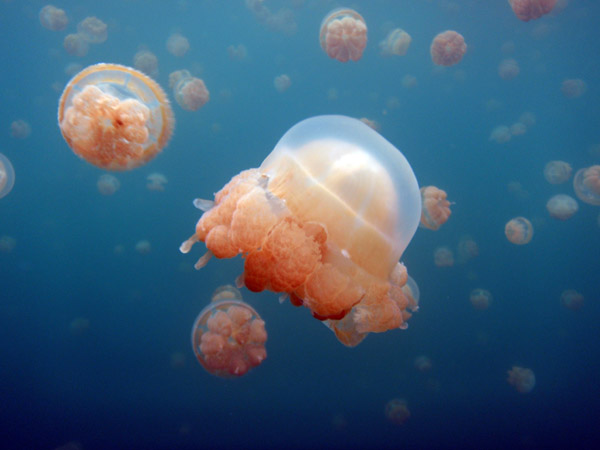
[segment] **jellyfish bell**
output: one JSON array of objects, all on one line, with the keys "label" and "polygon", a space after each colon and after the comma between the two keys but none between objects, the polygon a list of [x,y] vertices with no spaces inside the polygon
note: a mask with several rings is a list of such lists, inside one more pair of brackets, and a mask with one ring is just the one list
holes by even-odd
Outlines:
[{"label": "jellyfish bell", "polygon": [[562,161],[549,161],[546,165],[544,169],[544,176],[548,183],[553,184],[560,184],[566,182],[570,177],[572,172],[572,168],[570,164],[566,162]]},{"label": "jellyfish bell", "polygon": [[386,38],[379,43],[380,51],[383,56],[391,56],[393,55],[402,56],[406,54],[413,38],[405,31],[399,28],[396,28],[389,32]]},{"label": "jellyfish bell", "polygon": [[533,236],[533,227],[530,221],[523,217],[519,216],[512,219],[505,225],[505,234],[508,240],[512,243],[518,245],[522,245],[526,244],[530,242]]},{"label": "jellyfish bell", "polygon": [[434,186],[425,186],[420,189],[422,205],[420,223],[421,226],[425,228],[436,231],[446,222],[451,214],[450,203],[447,199],[447,195],[446,192]]},{"label": "jellyfish bell", "polygon": [[9,194],[12,189],[14,185],[15,178],[15,174],[14,169],[10,161],[4,155],[0,153],[0,199],[4,197]]},{"label": "jellyfish bell", "polygon": [[573,180],[574,189],[578,198],[584,202],[593,205],[600,206],[600,165],[595,165],[590,167],[578,170]]},{"label": "jellyfish bell", "polygon": [[519,392],[524,394],[530,392],[534,388],[536,381],[534,372],[530,369],[517,366],[513,366],[508,372],[507,382],[515,388]]},{"label": "jellyfish bell", "polygon": [[460,62],[464,55],[467,49],[467,46],[463,36],[455,31],[451,30],[447,30],[447,31],[440,33],[433,39],[430,49],[431,57],[434,64],[444,66],[451,66]]},{"label": "jellyfish bell", "polygon": [[525,22],[539,18],[546,14],[550,13],[558,0],[507,0],[517,18]]},{"label": "jellyfish bell", "polygon": [[187,253],[195,242],[204,241],[209,251],[196,265],[197,269],[206,264],[211,255],[221,258],[231,258],[241,253],[246,260],[240,282],[253,292],[265,290],[289,294],[292,303],[308,307],[317,319],[326,320],[338,338],[347,345],[356,345],[369,332],[380,332],[404,326],[412,305],[400,289],[405,279],[400,276],[404,267],[397,262],[417,229],[421,212],[420,196],[417,181],[408,162],[398,150],[376,132],[358,120],[342,116],[317,116],[298,123],[285,134],[258,169],[247,170],[234,177],[215,197],[215,201],[197,201],[196,205],[205,211],[196,226],[196,233],[181,246],[181,251]]},{"label": "jellyfish bell", "polygon": [[559,194],[550,198],[547,203],[546,207],[550,215],[555,218],[561,220],[566,220],[570,218],[577,212],[579,208],[578,204],[575,199],[568,195],[564,194]]},{"label": "jellyfish bell", "polygon": [[367,27],[362,16],[352,9],[344,8],[339,8],[331,11],[322,21],[320,31],[320,43],[322,48],[330,58],[343,62],[354,61],[360,60],[367,43]]}]

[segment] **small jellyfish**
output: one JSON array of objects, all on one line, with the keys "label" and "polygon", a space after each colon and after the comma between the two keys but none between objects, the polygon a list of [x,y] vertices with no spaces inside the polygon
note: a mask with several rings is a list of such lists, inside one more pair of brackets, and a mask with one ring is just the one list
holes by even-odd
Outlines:
[{"label": "small jellyfish", "polygon": [[276,90],[280,93],[284,92],[290,87],[292,83],[290,77],[286,74],[281,74],[283,75],[276,76],[274,79],[274,86]]},{"label": "small jellyfish", "polygon": [[191,111],[196,111],[206,104],[210,98],[210,94],[203,80],[190,75],[188,71],[178,71],[175,77],[178,81],[174,85],[173,90],[177,102],[184,110]]},{"label": "small jellyfish", "polygon": [[513,366],[511,370],[508,371],[508,375],[507,382],[515,388],[518,392],[523,393],[528,393],[534,388],[536,381],[534,372],[530,369],[517,366]]},{"label": "small jellyfish", "polygon": [[469,299],[473,307],[478,310],[483,310],[488,309],[491,304],[493,299],[492,294],[487,290],[478,288],[471,291]]},{"label": "small jellyfish", "polygon": [[587,84],[583,80],[579,79],[567,79],[562,82],[561,91],[565,97],[570,98],[578,98],[582,96],[586,92],[587,88]]},{"label": "small jellyfish", "polygon": [[478,245],[471,236],[465,235],[460,238],[457,248],[458,256],[458,261],[463,264],[479,255],[479,249]]},{"label": "small jellyfish", "polygon": [[500,125],[495,127],[492,131],[490,135],[489,140],[494,141],[499,144],[509,142],[512,136],[511,130],[508,126]]},{"label": "small jellyfish", "polygon": [[405,31],[399,28],[390,31],[386,38],[379,43],[381,54],[385,56],[391,56],[393,55],[402,56],[406,54],[412,40],[411,36]]},{"label": "small jellyfish", "polygon": [[[416,282],[409,274],[405,271],[407,278],[404,285],[401,287],[402,291],[408,300],[410,304],[414,305],[413,310],[417,310],[420,298],[420,291]],[[401,284],[400,282],[396,284]]]},{"label": "small jellyfish", "polygon": [[12,165],[10,161],[4,155],[0,153],[0,198],[4,197],[10,193],[14,185],[15,177],[15,173]]},{"label": "small jellyfish", "polygon": [[527,128],[523,123],[518,122],[511,125],[510,130],[511,136],[518,136],[526,134]]},{"label": "small jellyfish", "polygon": [[466,52],[467,46],[462,35],[452,30],[448,30],[437,35],[433,40],[430,49],[431,57],[434,64],[444,66],[451,66],[460,62]]},{"label": "small jellyfish", "polygon": [[118,179],[114,176],[110,174],[104,174],[99,177],[97,184],[97,188],[99,192],[103,195],[107,196],[112,195],[119,189],[120,183]]},{"label": "small jellyfish", "polygon": [[580,169],[574,177],[573,182],[574,187],[577,197],[584,202],[593,205],[600,206],[600,165],[596,165],[589,167]]},{"label": "small jellyfish", "polygon": [[0,237],[0,253],[9,253],[15,248],[17,243],[16,239],[11,236],[5,235],[1,236]]},{"label": "small jellyfish", "polygon": [[135,250],[140,254],[144,255],[150,253],[151,249],[151,245],[149,241],[145,240],[142,240],[137,242],[135,246]]},{"label": "small jellyfish", "polygon": [[450,202],[448,201],[446,192],[434,186],[427,186],[420,189],[422,205],[420,223],[421,226],[432,230],[438,230],[448,219],[451,213],[450,206]]},{"label": "small jellyfish", "polygon": [[393,399],[388,401],[385,407],[385,415],[388,421],[396,425],[402,425],[410,418],[411,414],[408,408],[407,403],[404,399]]},{"label": "small jellyfish", "polygon": [[135,68],[149,76],[154,78],[158,76],[158,59],[155,54],[147,50],[141,50],[135,54],[133,60]]},{"label": "small jellyfish", "polygon": [[159,173],[153,173],[147,176],[147,182],[146,186],[148,190],[155,191],[164,191],[165,189],[164,185],[168,182],[167,178],[163,174]]},{"label": "small jellyfish", "polygon": [[168,52],[177,57],[182,57],[186,54],[190,47],[188,39],[184,36],[178,33],[170,35],[167,40],[166,45]]},{"label": "small jellyfish", "polygon": [[515,78],[519,74],[520,70],[519,66],[517,61],[513,59],[504,59],[499,65],[498,69],[498,73],[501,79],[508,80]]},{"label": "small jellyfish", "polygon": [[69,325],[69,330],[71,334],[76,336],[80,336],[86,333],[90,326],[90,320],[86,318],[82,317],[77,317],[72,320]]},{"label": "small jellyfish", "polygon": [[180,369],[185,367],[186,363],[186,354],[180,351],[176,351],[170,354],[170,366],[175,369]]},{"label": "small jellyfish", "polygon": [[537,19],[546,14],[552,11],[557,1],[558,0],[508,0],[509,3],[515,15],[521,20],[526,22],[532,20]]},{"label": "small jellyfish", "polygon": [[236,46],[234,45],[230,45],[227,47],[227,51],[229,56],[232,60],[240,61],[244,60],[248,57],[248,53],[247,48],[242,44],[240,44]]},{"label": "small jellyfish", "polygon": [[192,328],[191,341],[193,350],[199,362],[207,372],[220,377],[226,378],[243,376],[251,369],[261,364],[267,357],[265,346],[267,339],[267,333],[265,329],[265,323],[257,312],[249,305],[243,301],[240,292],[231,286],[226,286],[215,293],[210,304],[200,312]]},{"label": "small jellyfish", "polygon": [[569,309],[573,310],[577,310],[581,309],[584,303],[584,299],[583,295],[576,291],[577,290],[569,289],[562,292],[560,300],[562,305]]},{"label": "small jellyfish", "polygon": [[77,26],[77,30],[79,35],[86,41],[93,44],[98,44],[102,43],[106,41],[108,36],[107,31],[107,25],[101,20],[95,17],[91,16],[81,21]]},{"label": "small jellyfish", "polygon": [[579,206],[575,199],[568,195],[563,194],[559,194],[550,198],[547,203],[546,207],[551,217],[561,220],[566,220],[572,217],[578,210]]},{"label": "small jellyfish", "polygon": [[46,5],[40,10],[39,15],[39,19],[42,26],[47,29],[53,31],[57,31],[64,30],[68,23],[68,19],[66,14],[64,10],[57,8],[52,5]]},{"label": "small jellyfish", "polygon": [[530,242],[533,236],[533,227],[530,221],[523,217],[517,217],[510,220],[505,226],[505,234],[508,240],[512,243],[518,245],[522,245],[526,244]]},{"label": "small jellyfish", "polygon": [[428,356],[424,355],[419,355],[421,356],[416,357],[414,361],[414,365],[417,370],[422,373],[427,372],[431,370],[433,365],[431,360]]},{"label": "small jellyfish", "polygon": [[31,133],[31,127],[29,123],[24,120],[20,119],[12,122],[11,125],[11,136],[17,139],[26,139]]},{"label": "small jellyfish", "polygon": [[454,255],[451,249],[447,246],[443,246],[435,249],[434,254],[434,264],[438,267],[452,267],[454,264]]},{"label": "small jellyfish", "polygon": [[402,78],[401,83],[403,88],[409,89],[417,86],[418,82],[417,83],[417,78],[413,75],[407,74]]},{"label": "small jellyfish", "polygon": [[570,164],[566,162],[562,161],[549,161],[544,168],[544,176],[547,182],[551,184],[560,184],[566,182],[570,177],[572,172],[572,168]]},{"label": "small jellyfish", "polygon": [[525,112],[520,115],[518,122],[522,123],[528,128],[530,128],[535,125],[536,121],[536,117],[534,113],[530,112]]},{"label": "small jellyfish", "polygon": [[66,51],[70,55],[80,57],[86,56],[89,50],[89,45],[87,41],[79,34],[68,34],[63,41],[63,45]]},{"label": "small jellyfish", "polygon": [[66,86],[60,98],[58,114],[58,121],[63,137],[73,152],[95,166],[108,170],[127,170],[143,165],[155,157],[166,145],[172,133],[174,122],[173,114],[166,95],[157,83],[142,73],[131,68],[114,64],[96,64],[85,69],[74,77]]},{"label": "small jellyfish", "polygon": [[361,15],[352,9],[342,8],[337,8],[326,15],[322,22],[320,30],[320,43],[322,48],[330,58],[343,62],[353,61],[357,61],[361,58],[367,42],[367,28],[364,20]]}]

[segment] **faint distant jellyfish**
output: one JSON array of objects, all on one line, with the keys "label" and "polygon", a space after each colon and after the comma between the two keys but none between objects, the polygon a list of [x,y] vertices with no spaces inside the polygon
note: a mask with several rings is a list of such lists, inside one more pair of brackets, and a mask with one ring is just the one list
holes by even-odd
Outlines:
[{"label": "faint distant jellyfish", "polygon": [[403,77],[401,82],[404,89],[405,88],[412,88],[418,85],[417,79],[415,76],[408,74]]},{"label": "faint distant jellyfish", "polygon": [[492,302],[493,298],[491,294],[488,290],[478,288],[471,291],[469,299],[473,307],[478,310],[483,310],[488,309]]},{"label": "faint distant jellyfish", "polygon": [[573,181],[574,188],[577,196],[583,202],[593,205],[600,206],[600,165],[596,165],[589,167],[580,169],[576,174]]},{"label": "faint distant jellyfish", "polygon": [[407,274],[407,279],[404,285],[401,289],[408,301],[412,306],[413,310],[417,310],[420,298],[420,291],[416,282],[411,276]]},{"label": "faint distant jellyfish", "polygon": [[107,39],[107,25],[101,20],[95,17],[91,16],[92,17],[87,17],[78,24],[77,27],[78,34],[85,40],[90,43],[95,44],[104,43]]},{"label": "faint distant jellyfish", "polygon": [[283,75],[276,76],[274,80],[274,85],[276,90],[280,93],[283,93],[292,85],[290,77],[286,74],[281,74]]},{"label": "faint distant jellyfish", "polygon": [[69,331],[74,335],[79,336],[83,334],[88,331],[90,324],[89,319],[82,317],[77,317],[72,320],[69,325]]},{"label": "faint distant jellyfish", "polygon": [[570,178],[572,171],[571,165],[566,162],[562,161],[550,161],[545,165],[544,172],[544,176],[548,183],[553,184],[560,184],[566,182]]},{"label": "faint distant jellyfish", "polygon": [[107,196],[112,195],[120,188],[120,184],[119,180],[114,176],[110,174],[104,174],[99,177],[97,184],[97,188],[99,192],[103,195]]},{"label": "faint distant jellyfish", "polygon": [[83,68],[82,64],[73,62],[71,62],[66,65],[64,70],[65,74],[71,77],[82,70]]},{"label": "faint distant jellyfish", "polygon": [[24,120],[20,119],[12,122],[11,125],[11,136],[18,139],[25,139],[30,135],[31,131],[31,127],[29,123]]},{"label": "faint distant jellyfish", "polygon": [[430,49],[431,57],[434,64],[444,66],[451,66],[457,64],[461,60],[467,49],[463,36],[455,31],[449,30],[437,35],[433,40]]},{"label": "faint distant jellyfish", "polygon": [[579,79],[567,79],[562,82],[561,91],[565,97],[570,98],[577,98],[582,96],[586,92],[587,88],[587,84],[583,80]]},{"label": "faint distant jellyfish", "polygon": [[70,55],[80,57],[86,56],[89,50],[89,46],[88,42],[83,39],[80,34],[69,34],[64,38],[63,45],[66,51]]},{"label": "faint distant jellyfish", "polygon": [[206,104],[210,98],[209,92],[203,80],[195,77],[184,77],[175,84],[174,88],[174,92],[177,103],[185,110],[190,111],[196,111]]},{"label": "faint distant jellyfish", "polygon": [[517,217],[510,220],[505,226],[505,234],[508,240],[512,243],[518,245],[523,245],[528,243],[531,241],[533,234],[533,227],[530,221],[523,217]]},{"label": "faint distant jellyfish", "polygon": [[385,415],[388,421],[396,425],[402,425],[410,418],[411,414],[408,408],[407,403],[404,399],[392,399],[386,404],[385,409]]},{"label": "faint distant jellyfish", "polygon": [[167,178],[163,174],[159,173],[153,173],[147,176],[147,182],[146,186],[148,190],[155,191],[164,191],[165,189],[164,185],[167,183]]},{"label": "faint distant jellyfish", "polygon": [[534,372],[530,369],[517,366],[513,366],[511,370],[508,371],[508,375],[507,382],[515,388],[518,392],[523,393],[529,393],[534,387],[536,382]]},{"label": "faint distant jellyfish", "polygon": [[330,58],[343,62],[351,61],[357,61],[361,58],[367,42],[367,28],[364,20],[361,15],[352,9],[342,8],[338,8],[330,12],[322,21],[320,31],[320,43],[322,48]]},{"label": "faint distant jellyfish", "polygon": [[15,248],[17,243],[16,239],[11,236],[3,235],[4,236],[0,236],[0,253],[9,253]]},{"label": "faint distant jellyfish", "polygon": [[405,31],[399,28],[397,28],[389,32],[386,38],[379,43],[381,54],[385,56],[391,56],[393,55],[402,56],[406,54],[412,40],[411,36]]},{"label": "faint distant jellyfish", "polygon": [[108,170],[129,170],[147,163],[157,155],[166,145],[172,133],[174,122],[173,114],[166,95],[157,83],[142,73],[131,68],[114,64],[96,64],[85,69],[78,74],[67,84],[60,98],[58,114],[59,127],[65,140],[73,152],[95,166]]},{"label": "faint distant jellyfish", "polygon": [[240,44],[236,46],[234,45],[230,45],[227,47],[227,51],[230,58],[233,60],[241,61],[247,58],[248,54],[248,52],[246,48],[243,44]]},{"label": "faint distant jellyfish", "polygon": [[420,189],[422,205],[420,224],[423,227],[433,230],[438,230],[448,219],[451,213],[450,206],[450,202],[448,201],[446,192],[434,186],[427,186]]},{"label": "faint distant jellyfish", "polygon": [[457,248],[458,254],[458,261],[461,263],[466,263],[467,261],[476,257],[479,255],[479,249],[477,243],[469,236],[462,236],[459,241]]},{"label": "faint distant jellyfish", "polygon": [[493,129],[489,139],[498,143],[504,143],[509,142],[512,136],[510,128],[501,124]]},{"label": "faint distant jellyfish", "polygon": [[523,112],[519,118],[519,122],[524,124],[527,128],[531,128],[536,123],[536,119],[535,115],[531,112]]},{"label": "faint distant jellyfish", "polygon": [[66,14],[64,10],[57,8],[52,5],[46,5],[40,10],[39,15],[39,19],[42,26],[47,29],[53,31],[57,31],[64,30],[68,23],[68,19]]},{"label": "faint distant jellyfish", "polygon": [[166,46],[168,51],[173,55],[177,57],[181,57],[185,55],[189,49],[190,45],[188,39],[184,36],[178,33],[174,33],[167,39]]},{"label": "faint distant jellyfish", "polygon": [[12,165],[10,161],[4,155],[0,153],[0,198],[2,198],[9,194],[12,189],[14,185],[15,177],[15,173]]},{"label": "faint distant jellyfish", "polygon": [[583,295],[576,291],[577,290],[569,289],[562,292],[560,300],[562,305],[572,310],[580,310],[584,303],[584,299]]},{"label": "faint distant jellyfish", "polygon": [[578,210],[579,206],[575,199],[568,195],[563,194],[559,194],[550,198],[547,203],[546,207],[550,215],[554,218],[561,220],[566,220],[572,217]]},{"label": "faint distant jellyfish", "polygon": [[537,19],[546,14],[552,11],[557,1],[558,0],[507,0],[517,18],[523,21],[527,21]]},{"label": "faint distant jellyfish", "polygon": [[156,56],[151,52],[147,50],[141,50],[134,55],[134,67],[149,76],[154,77],[158,77],[158,60]]},{"label": "faint distant jellyfish", "polygon": [[215,295],[211,303],[200,312],[192,328],[191,341],[194,352],[199,362],[207,372],[217,376],[226,378],[243,376],[251,369],[261,364],[267,357],[265,346],[267,335],[264,322],[256,311],[239,297],[225,298]]},{"label": "faint distant jellyfish", "polygon": [[435,249],[434,254],[434,264],[438,267],[452,267],[454,264],[454,255],[452,251],[449,247],[443,246],[444,247],[439,247]]},{"label": "faint distant jellyfish", "polygon": [[135,246],[135,250],[140,254],[146,254],[150,253],[151,249],[151,245],[149,241],[145,240],[142,240],[137,242]]},{"label": "faint distant jellyfish", "polygon": [[414,365],[416,369],[420,372],[426,372],[430,371],[432,367],[432,363],[431,359],[427,356],[425,355],[421,355],[416,358],[415,357]]},{"label": "faint distant jellyfish", "polygon": [[527,130],[527,127],[523,124],[519,122],[512,125],[511,124],[510,131],[512,136],[519,136],[525,134]]},{"label": "faint distant jellyfish", "polygon": [[504,59],[499,65],[498,69],[498,73],[501,78],[505,80],[509,80],[515,78],[519,74],[520,70],[519,66],[516,60],[512,59]]}]

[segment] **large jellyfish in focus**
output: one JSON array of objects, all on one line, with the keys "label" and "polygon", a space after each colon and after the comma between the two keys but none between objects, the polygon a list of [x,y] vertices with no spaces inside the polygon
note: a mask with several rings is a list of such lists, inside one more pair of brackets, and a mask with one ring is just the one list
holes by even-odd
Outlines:
[{"label": "large jellyfish in focus", "polygon": [[552,11],[557,1],[558,0],[507,0],[513,10],[514,14],[522,21],[526,21],[537,19],[546,14]]},{"label": "large jellyfish in focus", "polygon": [[199,362],[209,373],[226,378],[245,375],[251,368],[258,366],[265,360],[267,355],[265,345],[267,338],[265,323],[254,309],[242,300],[240,292],[232,286],[221,286],[213,295],[211,303],[200,312],[192,328],[191,342],[193,350]]},{"label": "large jellyfish in focus", "polygon": [[95,166],[109,170],[128,170],[145,164],[157,155],[166,145],[171,135],[174,124],[173,114],[166,95],[157,83],[142,73],[128,67],[114,64],[96,64],[85,69],[76,75],[66,86],[59,101],[58,122],[64,139],[76,154]]},{"label": "large jellyfish in focus", "polygon": [[595,165],[590,167],[581,169],[577,172],[574,178],[573,183],[576,194],[579,199],[588,204],[600,206],[600,165]]},{"label": "large jellyfish in focus", "polygon": [[451,213],[450,206],[450,202],[448,201],[446,192],[434,186],[427,186],[420,189],[422,204],[422,208],[420,222],[421,226],[435,231],[439,229],[448,219]]},{"label": "large jellyfish in focus", "polygon": [[409,163],[395,147],[359,120],[342,116],[319,116],[302,121],[288,131],[258,169],[247,170],[234,177],[215,196],[215,201],[196,200],[195,205],[205,211],[196,226],[196,233],[181,246],[181,251],[187,253],[195,242],[204,241],[209,251],[196,264],[197,269],[204,266],[210,257],[231,258],[241,253],[245,260],[244,271],[238,282],[254,292],[265,290],[289,294],[292,305],[308,307],[315,318],[325,321],[343,344],[355,346],[369,333],[407,327],[405,322],[416,307],[403,293],[401,288],[406,281],[406,269],[398,261],[415,232],[419,222],[421,206],[418,184]]},{"label": "large jellyfish in focus", "polygon": [[343,62],[347,62],[348,60],[357,61],[361,58],[367,42],[367,28],[364,20],[361,15],[351,9],[343,8],[339,8],[332,11],[323,19],[320,30],[320,45],[330,58]]},{"label": "large jellyfish in focus", "polygon": [[462,35],[452,30],[448,30],[437,35],[432,42],[430,49],[432,60],[436,65],[449,66],[457,64],[462,58],[466,51],[467,47],[464,39]]}]

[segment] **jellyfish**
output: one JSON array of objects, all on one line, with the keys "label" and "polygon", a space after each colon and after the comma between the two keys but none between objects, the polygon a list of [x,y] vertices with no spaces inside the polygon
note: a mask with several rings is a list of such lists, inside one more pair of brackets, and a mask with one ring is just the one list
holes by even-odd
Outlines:
[{"label": "jellyfish", "polygon": [[402,56],[406,54],[412,40],[411,36],[405,31],[399,28],[390,31],[390,32],[384,40],[379,43],[381,54],[385,56],[391,56],[393,55]]},{"label": "jellyfish", "polygon": [[457,248],[458,256],[458,261],[463,264],[479,255],[479,250],[478,245],[471,236],[465,235],[460,238]]},{"label": "jellyfish", "polygon": [[508,371],[508,375],[507,382],[515,388],[518,392],[523,393],[528,393],[534,388],[535,384],[535,376],[534,372],[530,369],[517,366],[513,366],[511,370]]},{"label": "jellyfish", "polygon": [[47,29],[53,31],[57,31],[64,30],[68,23],[68,19],[65,11],[52,5],[47,5],[40,9],[39,15],[39,19],[42,26]]},{"label": "jellyfish", "polygon": [[577,310],[581,309],[584,303],[584,299],[583,295],[576,291],[577,290],[569,289],[562,292],[560,300],[562,305],[569,309],[573,310]]},{"label": "jellyfish", "polygon": [[361,15],[351,9],[343,8],[339,8],[331,11],[322,21],[320,31],[320,43],[322,48],[330,58],[343,62],[348,62],[348,60],[357,61],[361,58],[367,42],[367,28],[364,20]]},{"label": "jellyfish", "polygon": [[579,206],[575,199],[568,195],[563,194],[559,194],[550,198],[547,203],[546,207],[550,215],[555,218],[561,220],[566,220],[572,217],[578,210]]},{"label": "jellyfish", "polygon": [[385,415],[388,420],[392,423],[396,425],[402,425],[410,418],[411,414],[408,408],[407,403],[404,399],[392,399],[386,404],[385,409]]},{"label": "jellyfish", "polygon": [[517,61],[513,59],[504,59],[500,64],[498,68],[498,73],[500,77],[505,80],[509,80],[515,78],[519,74],[520,70],[519,66]]},{"label": "jellyfish", "polygon": [[153,173],[147,176],[147,184],[146,186],[148,190],[155,191],[164,191],[165,189],[164,185],[168,182],[167,178],[163,174],[159,173]]},{"label": "jellyfish", "polygon": [[103,195],[107,196],[112,195],[120,188],[120,183],[118,179],[114,176],[110,174],[104,174],[99,177],[97,184],[97,188],[99,192]]},{"label": "jellyfish", "polygon": [[414,365],[417,370],[422,373],[430,371],[432,368],[432,361],[428,356],[424,355],[419,355],[421,356],[416,357],[414,361]]},{"label": "jellyfish", "polygon": [[457,64],[461,60],[467,49],[463,36],[455,31],[451,30],[448,30],[437,35],[433,40],[430,49],[432,60],[436,65],[447,66],[451,66]]},{"label": "jellyfish", "polygon": [[524,124],[527,128],[531,128],[536,122],[536,117],[534,113],[530,112],[525,112],[520,115],[520,116],[518,121]]},{"label": "jellyfish", "polygon": [[158,59],[155,54],[147,50],[141,50],[134,55],[134,67],[140,71],[151,77],[158,77]]},{"label": "jellyfish", "polygon": [[574,178],[573,183],[576,194],[579,199],[584,202],[593,205],[600,206],[600,165],[595,165],[590,167],[581,169],[577,172]]},{"label": "jellyfish", "polygon": [[325,321],[343,344],[356,346],[368,333],[406,327],[406,321],[415,308],[401,291],[406,270],[398,261],[416,231],[421,213],[418,184],[409,164],[400,151],[369,127],[356,119],[342,116],[317,116],[298,123],[285,134],[259,168],[247,170],[235,176],[215,197],[215,201],[196,200],[195,205],[205,212],[197,223],[195,234],[181,245],[180,250],[186,254],[197,241],[204,241],[209,251],[196,263],[196,268],[202,268],[213,255],[219,258],[231,258],[240,253],[245,258],[244,271],[238,282],[254,292],[268,290],[289,295],[292,305],[308,307],[315,318]]},{"label": "jellyfish", "polygon": [[199,362],[207,372],[217,376],[226,378],[243,376],[251,369],[259,365],[265,360],[267,355],[265,345],[267,338],[265,323],[257,312],[249,305],[243,301],[240,292],[231,286],[225,286],[216,291],[210,304],[200,312],[192,328],[191,341],[193,350]]},{"label": "jellyfish", "polygon": [[11,136],[18,139],[26,139],[31,133],[31,127],[29,123],[24,120],[20,119],[12,122],[11,125]]},{"label": "jellyfish", "polygon": [[401,81],[402,87],[407,89],[415,87],[418,85],[417,79],[414,75],[406,74],[402,79]]},{"label": "jellyfish", "polygon": [[181,57],[185,55],[189,49],[190,45],[188,39],[184,36],[178,33],[170,35],[167,40],[166,45],[168,52],[177,57]]},{"label": "jellyfish", "polygon": [[0,199],[4,197],[9,194],[12,189],[14,185],[15,177],[15,173],[12,165],[8,158],[1,153],[0,154]]},{"label": "jellyfish", "polygon": [[283,75],[276,76],[274,80],[274,85],[276,90],[280,93],[283,93],[292,85],[290,77],[286,74],[281,74]]},{"label": "jellyfish", "polygon": [[402,291],[408,300],[411,305],[415,305],[411,308],[414,310],[417,310],[420,298],[420,291],[416,282],[409,274],[405,271],[407,278],[404,285],[402,287]]},{"label": "jellyfish", "polygon": [[114,64],[96,64],[85,69],[74,77],[65,88],[59,101],[58,121],[63,137],[73,152],[95,166],[108,170],[127,170],[143,165],[155,157],[166,145],[172,133],[174,122],[173,114],[166,95],[157,83],[142,73],[131,68]]},{"label": "jellyfish", "polygon": [[505,143],[511,140],[512,135],[511,131],[509,127],[504,125],[499,125],[494,128],[491,133],[489,140],[493,140],[497,143]]},{"label": "jellyfish", "polygon": [[488,290],[478,288],[471,291],[469,299],[473,307],[478,310],[483,310],[488,309],[492,302],[493,298],[491,294]]},{"label": "jellyfish", "polygon": [[69,326],[69,330],[71,334],[76,336],[80,336],[86,333],[90,326],[90,320],[84,317],[76,317],[70,322]]},{"label": "jellyfish", "polygon": [[438,267],[452,267],[454,264],[454,255],[451,249],[447,246],[443,246],[435,249],[434,254],[434,264]]},{"label": "jellyfish", "polygon": [[523,245],[528,243],[531,241],[533,234],[533,227],[530,221],[523,217],[517,217],[510,220],[505,226],[505,234],[508,240],[512,243],[518,245]]},{"label": "jellyfish", "polygon": [[86,41],[93,44],[97,44],[105,42],[107,39],[107,25],[101,20],[93,16],[90,16],[81,21],[77,26],[77,30],[79,35]]},{"label": "jellyfish", "polygon": [[17,242],[15,238],[11,236],[5,235],[1,236],[0,237],[0,253],[10,253],[16,246]]},{"label": "jellyfish", "polygon": [[206,104],[210,98],[210,94],[203,80],[190,75],[190,73],[186,70],[176,72],[175,78],[179,80],[174,85],[173,90],[177,102],[184,110],[191,111],[196,111]]},{"label": "jellyfish", "polygon": [[508,0],[509,3],[515,15],[521,20],[526,22],[530,20],[538,19],[542,16],[551,12],[558,0]]},{"label": "jellyfish", "polygon": [[570,98],[577,98],[582,96],[586,92],[587,88],[587,84],[583,80],[579,79],[567,79],[562,82],[561,91],[565,97]]},{"label": "jellyfish", "polygon": [[87,41],[79,34],[68,34],[63,41],[63,45],[66,51],[70,55],[80,57],[86,56],[89,50],[89,45]]},{"label": "jellyfish", "polygon": [[135,250],[140,254],[146,254],[150,253],[151,249],[151,245],[149,241],[145,240],[141,240],[137,242],[135,246]]},{"label": "jellyfish", "polygon": [[247,49],[244,44],[240,44],[236,46],[234,45],[230,45],[227,47],[227,51],[230,58],[233,60],[241,61],[246,59],[248,57],[248,53]]},{"label": "jellyfish", "polygon": [[446,192],[434,186],[427,186],[420,189],[422,205],[420,222],[421,226],[435,231],[439,229],[448,219],[451,213],[450,206],[450,202],[448,201]]},{"label": "jellyfish", "polygon": [[517,122],[510,126],[510,130],[511,136],[518,136],[526,134],[527,128],[523,123]]},{"label": "jellyfish", "polygon": [[571,165],[566,162],[562,161],[549,161],[544,168],[544,176],[548,183],[553,184],[560,184],[566,182],[570,178],[572,171]]}]

